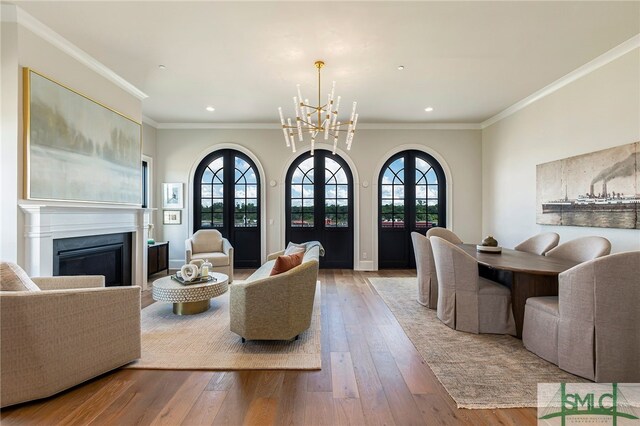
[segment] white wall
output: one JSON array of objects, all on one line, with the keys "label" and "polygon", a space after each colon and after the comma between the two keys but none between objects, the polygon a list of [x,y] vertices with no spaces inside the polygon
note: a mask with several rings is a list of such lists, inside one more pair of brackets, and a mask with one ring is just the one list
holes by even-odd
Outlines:
[{"label": "white wall", "polygon": [[18,165],[22,156],[17,143],[18,137],[19,108],[18,97],[19,76],[18,65],[18,28],[15,22],[15,8],[7,5],[2,5],[0,10],[2,22],[0,40],[0,111],[1,127],[0,138],[0,192],[2,201],[0,205],[0,260],[19,262],[18,243],[18,209],[17,202],[22,190],[20,186],[21,182],[17,178],[20,172]]},{"label": "white wall", "polygon": [[640,249],[640,230],[634,230],[536,225],[536,165],[555,160],[634,142],[640,141],[640,49],[635,50],[564,87],[518,112],[486,128],[482,131],[483,223],[483,234],[493,234],[504,247],[512,247],[522,240],[539,232],[552,231],[560,234],[561,242],[588,235],[598,235],[608,238],[612,243],[614,252]]},{"label": "white wall", "polygon": [[[479,241],[481,234],[481,134],[479,130],[360,130],[356,135],[352,150],[348,152],[350,160],[356,169],[352,170],[359,194],[359,251],[355,267],[369,268],[373,267],[372,257],[374,253],[374,232],[378,231],[373,225],[377,210],[374,206],[373,196],[377,182],[378,168],[389,155],[403,146],[409,147],[422,146],[428,152],[437,154],[444,159],[452,174],[453,197],[451,201],[454,231],[467,241]],[[192,197],[190,174],[201,158],[218,147],[233,144],[244,148],[254,154],[266,172],[261,181],[266,192],[266,236],[266,253],[279,250],[285,245],[283,222],[284,197],[283,181],[286,168],[296,156],[285,146],[281,130],[213,129],[199,129],[185,130],[159,129],[157,133],[157,158],[156,165],[158,176],[156,192],[159,207],[161,207],[161,187],[163,182],[184,182],[186,187],[185,199]],[[156,237],[170,241],[170,256],[174,267],[184,261],[184,241],[191,232],[190,222],[192,213],[184,208],[182,225],[159,225],[163,232]],[[271,180],[278,182],[274,188],[268,184]],[[362,186],[363,181],[370,183],[367,187]],[[161,223],[161,212],[157,217]]]},{"label": "white wall", "polygon": [[[142,151],[143,155],[148,162],[148,167],[150,167],[150,190],[149,203],[148,207],[156,209],[158,206],[158,199],[156,195],[155,190],[158,181],[157,174],[156,160],[157,156],[157,129],[147,123],[143,123],[142,132],[143,130],[142,141]],[[150,213],[150,222],[155,226],[158,222],[157,210]],[[157,231],[152,231],[152,235],[157,235]]]},{"label": "white wall", "polygon": [[24,264],[24,215],[16,203],[24,197],[23,190],[22,78],[22,67],[29,67],[51,78],[140,122],[142,115],[142,105],[140,100],[16,22],[15,5],[2,4],[2,84],[2,104],[1,160],[2,172],[0,213],[1,231],[0,257],[4,260],[9,260]]}]

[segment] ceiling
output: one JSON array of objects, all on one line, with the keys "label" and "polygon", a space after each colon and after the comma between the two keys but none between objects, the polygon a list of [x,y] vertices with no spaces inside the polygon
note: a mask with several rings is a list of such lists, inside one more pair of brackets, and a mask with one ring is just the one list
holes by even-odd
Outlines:
[{"label": "ceiling", "polygon": [[[336,94],[342,96],[342,115],[346,119],[353,101],[358,100],[359,123],[480,123],[640,32],[640,2],[327,2],[169,2],[165,1],[113,2],[15,1],[23,9],[150,96],[143,101],[143,114],[159,123],[277,123],[279,106],[283,107],[286,116],[292,116],[297,83],[314,104],[317,96],[315,59],[323,59],[323,101],[333,79],[337,81]],[[216,108],[214,112],[204,110],[208,104]]]}]

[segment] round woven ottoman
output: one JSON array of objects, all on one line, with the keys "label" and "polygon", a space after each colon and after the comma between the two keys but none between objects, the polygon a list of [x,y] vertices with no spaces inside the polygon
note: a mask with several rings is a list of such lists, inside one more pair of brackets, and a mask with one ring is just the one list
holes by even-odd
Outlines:
[{"label": "round woven ottoman", "polygon": [[173,303],[173,313],[179,315],[189,315],[201,313],[207,311],[210,306],[210,299],[221,295],[228,291],[228,276],[224,274],[211,271],[209,275],[216,279],[202,284],[183,285],[167,276],[154,281],[152,287],[152,296],[154,300]]}]

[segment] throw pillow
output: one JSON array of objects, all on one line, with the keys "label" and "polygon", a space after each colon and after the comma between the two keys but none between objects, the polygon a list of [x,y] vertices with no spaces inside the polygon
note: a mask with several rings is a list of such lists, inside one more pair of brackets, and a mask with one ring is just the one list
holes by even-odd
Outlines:
[{"label": "throw pillow", "polygon": [[301,264],[304,254],[305,253],[301,252],[290,255],[281,255],[277,258],[270,274],[270,276],[277,275],[288,271]]},{"label": "throw pillow", "polygon": [[31,280],[23,269],[15,263],[7,262],[2,262],[0,265],[0,290],[5,291],[40,291],[40,288]]}]

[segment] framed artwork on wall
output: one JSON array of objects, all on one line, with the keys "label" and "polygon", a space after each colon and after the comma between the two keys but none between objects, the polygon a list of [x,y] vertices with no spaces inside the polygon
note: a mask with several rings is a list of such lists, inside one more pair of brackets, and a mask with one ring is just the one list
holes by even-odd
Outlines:
[{"label": "framed artwork on wall", "polygon": [[184,206],[183,183],[163,183],[163,208],[183,208]]},{"label": "framed artwork on wall", "polygon": [[163,224],[170,225],[174,225],[181,224],[181,210],[164,210],[163,213]]},{"label": "framed artwork on wall", "polygon": [[25,198],[39,200],[75,201],[141,205],[141,177],[142,131],[140,123],[92,99],[33,70],[25,67],[23,71],[24,100]]},{"label": "framed artwork on wall", "polygon": [[640,142],[637,142],[537,165],[537,210],[536,223],[544,225],[577,226],[632,229],[640,229],[640,153]]}]

